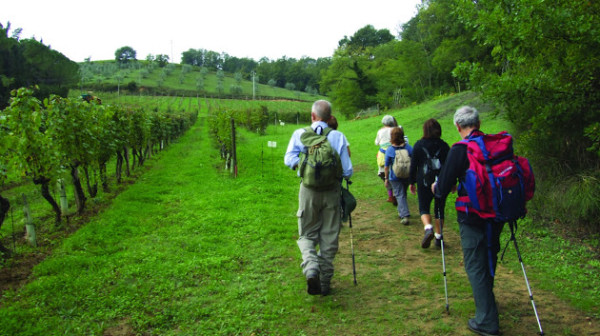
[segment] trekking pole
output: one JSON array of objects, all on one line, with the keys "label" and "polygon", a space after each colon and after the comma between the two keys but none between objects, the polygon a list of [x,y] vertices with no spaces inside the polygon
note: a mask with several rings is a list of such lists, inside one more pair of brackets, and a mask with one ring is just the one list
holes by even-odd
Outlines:
[{"label": "trekking pole", "polygon": [[442,258],[443,270],[444,283],[445,295],[445,306],[447,314],[449,315],[449,308],[448,293],[446,273],[446,269],[444,249],[443,228],[443,221],[441,217],[441,204],[442,200],[436,198],[434,201],[434,206],[435,208],[435,203],[438,203],[437,210],[438,216],[440,223],[440,233],[441,237],[440,241]]},{"label": "trekking pole", "polygon": [[[511,235],[509,242],[512,240],[514,244],[523,273],[527,288],[529,296],[534,312],[540,332],[539,334],[543,336],[544,334],[536,307],[533,297],[532,291],[529,283],[520,252],[516,239],[515,235],[515,231],[514,227],[516,226],[516,221],[510,221],[509,224]],[[502,256],[501,261],[506,250],[506,246]],[[508,246],[508,241],[507,244]]]},{"label": "trekking pole", "polygon": [[[353,237],[352,220],[350,212],[348,215],[349,217],[350,238],[351,249],[352,263],[353,277],[354,281],[354,285],[357,285],[356,274],[355,261],[355,257],[353,245]],[[349,184],[351,184],[350,180],[346,180],[346,188],[349,192]]]}]

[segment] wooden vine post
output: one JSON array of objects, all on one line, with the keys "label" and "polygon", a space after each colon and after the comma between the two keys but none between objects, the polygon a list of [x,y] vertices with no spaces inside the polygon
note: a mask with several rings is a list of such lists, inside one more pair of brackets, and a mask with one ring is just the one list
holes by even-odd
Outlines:
[{"label": "wooden vine post", "polygon": [[57,182],[57,188],[59,192],[60,198],[61,215],[66,216],[68,213],[68,203],[64,181],[63,179],[58,179]]},{"label": "wooden vine post", "polygon": [[237,164],[236,143],[236,138],[235,125],[235,121],[232,117],[231,120],[231,129],[232,149],[231,159],[232,163],[231,166],[232,172],[234,177],[237,177],[237,173],[238,173],[237,168]]},{"label": "wooden vine post", "polygon": [[26,221],[25,225],[26,231],[25,238],[29,243],[31,245],[35,247],[37,246],[36,239],[35,225],[34,225],[32,221],[30,208],[26,197],[24,193],[22,195],[23,201],[23,205],[24,203],[23,209],[25,216]]}]

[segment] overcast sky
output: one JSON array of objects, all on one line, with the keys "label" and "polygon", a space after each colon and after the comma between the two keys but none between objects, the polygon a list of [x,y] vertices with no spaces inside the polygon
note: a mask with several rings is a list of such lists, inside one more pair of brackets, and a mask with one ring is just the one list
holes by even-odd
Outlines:
[{"label": "overcast sky", "polygon": [[148,54],[167,54],[176,64],[181,61],[181,53],[191,48],[223,52],[239,58],[248,57],[257,61],[264,56],[274,61],[285,56],[299,59],[304,56],[315,58],[332,56],[340,40],[345,36],[351,37],[358,30],[369,23],[377,29],[387,29],[397,37],[400,26],[416,15],[416,7],[422,0],[209,0],[177,0],[155,1],[122,0],[86,1],[64,0],[6,0],[0,7],[0,23],[6,28],[7,21],[11,23],[11,32],[17,28],[22,28],[21,38],[37,38],[77,63],[89,57],[93,60],[114,59],[115,51],[120,47],[129,46],[136,50],[138,59],[145,59]]}]

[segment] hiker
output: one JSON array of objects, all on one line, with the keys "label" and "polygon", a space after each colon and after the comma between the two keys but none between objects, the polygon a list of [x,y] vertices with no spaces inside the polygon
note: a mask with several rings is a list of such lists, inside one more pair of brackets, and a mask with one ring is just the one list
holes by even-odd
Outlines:
[{"label": "hiker", "polygon": [[[327,122],[327,125],[334,130],[337,130],[338,128],[338,122],[335,116],[333,115],[332,114],[330,118]],[[351,156],[350,148],[349,147],[350,145],[347,141],[346,146],[347,147],[349,156]]]},{"label": "hiker", "polygon": [[397,201],[397,209],[401,224],[408,225],[410,214],[407,201],[407,191],[409,179],[410,167],[410,157],[414,149],[405,141],[404,132],[401,127],[395,127],[391,129],[390,140],[391,144],[387,149],[385,155],[384,179],[386,188],[392,188],[395,197]]},{"label": "hiker", "polygon": [[[299,167],[297,175],[301,176],[308,171],[307,165],[300,161],[300,155],[307,159],[308,148],[300,141],[313,133],[325,135],[329,145],[335,151],[337,159],[341,164],[339,179],[322,182],[333,185],[323,190],[317,186],[311,186],[311,176],[304,176],[301,181],[299,193],[299,207],[297,212],[299,236],[297,243],[302,256],[301,266],[307,282],[307,292],[311,295],[329,295],[331,288],[331,280],[334,274],[333,262],[338,249],[338,239],[341,226],[340,207],[341,178],[349,179],[352,175],[353,171],[352,165],[347,148],[347,138],[340,132],[329,128],[326,122],[331,118],[331,104],[324,100],[318,100],[312,105],[311,116],[312,123],[310,129],[306,128],[297,129],[293,134],[288,145],[284,159],[284,163],[290,168],[294,170]],[[319,252],[316,251],[318,244]]]},{"label": "hiker", "polygon": [[[440,170],[446,159],[449,149],[448,145],[441,137],[442,131],[441,126],[436,119],[431,118],[423,123],[423,137],[415,143],[411,160],[410,179],[409,177],[410,190],[413,195],[417,192],[418,196],[419,211],[424,228],[424,236],[421,243],[421,248],[428,248],[435,236],[435,246],[441,249],[442,228],[444,217],[445,199],[439,199],[435,198],[431,190],[431,186],[439,174]],[[434,213],[435,223],[432,222],[432,216],[430,212],[432,199],[434,202]]]},{"label": "hiker", "polygon": [[[398,126],[396,119],[390,115],[385,115],[382,119],[383,127],[378,130],[375,140],[375,145],[378,146],[377,158],[378,170],[378,175],[385,183],[385,175],[384,171],[385,167],[385,151],[391,145],[390,138],[390,133],[393,128]],[[393,205],[397,206],[397,202],[393,194],[391,187],[386,187],[388,193],[388,197],[387,202],[393,203]],[[409,139],[406,139],[407,144]]]},{"label": "hiker", "polygon": [[337,130],[339,125],[338,124],[337,118],[333,115],[331,115],[329,120],[327,122],[328,127],[333,128],[331,129]]},{"label": "hiker", "polygon": [[[499,335],[499,319],[497,307],[493,291],[494,279],[492,275],[495,270],[497,262],[497,254],[500,249],[499,238],[505,223],[498,223],[491,226],[489,241],[486,235],[486,221],[473,212],[461,211],[457,202],[457,219],[459,226],[465,268],[472,290],[476,308],[475,317],[468,321],[468,328],[475,333],[482,335]],[[441,171],[437,182],[432,185],[432,190],[437,198],[444,199],[456,185],[457,180],[463,183],[470,163],[467,154],[467,146],[457,143],[450,150]],[[468,138],[475,132],[479,132],[480,124],[479,113],[474,107],[464,106],[456,110],[454,117],[454,123],[462,139]],[[466,191],[459,189],[459,196],[466,196]],[[488,242],[492,244],[488,249]]]}]

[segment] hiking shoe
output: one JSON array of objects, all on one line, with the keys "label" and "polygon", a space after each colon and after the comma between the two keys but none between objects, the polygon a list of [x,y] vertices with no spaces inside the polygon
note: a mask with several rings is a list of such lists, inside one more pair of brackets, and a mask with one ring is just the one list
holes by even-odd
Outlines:
[{"label": "hiking shoe", "polygon": [[307,278],[307,290],[308,294],[312,295],[316,295],[321,294],[321,286],[318,274],[313,274],[315,275],[309,275]]},{"label": "hiking shoe", "polygon": [[327,296],[331,294],[331,288],[330,283],[321,283],[321,295],[323,296]]},{"label": "hiking shoe", "polygon": [[434,234],[432,229],[426,229],[424,235],[423,239],[421,243],[421,247],[423,248],[427,248],[429,247],[431,242],[434,237]]},{"label": "hiking shoe", "polygon": [[409,223],[409,221],[408,217],[401,217],[401,224],[406,225],[410,224]]},{"label": "hiking shoe", "polygon": [[[436,248],[439,249],[441,249],[442,239],[438,239],[436,238],[434,243]],[[448,248],[449,247],[447,243],[445,241],[444,243],[444,248]]]},{"label": "hiking shoe", "polygon": [[486,336],[497,336],[499,335],[499,331],[492,332],[486,331],[485,331],[479,327],[474,318],[468,320],[468,328],[473,332],[479,335]]},{"label": "hiking shoe", "polygon": [[397,200],[395,196],[392,196],[393,199],[392,204],[395,206],[399,205],[398,204]]}]

